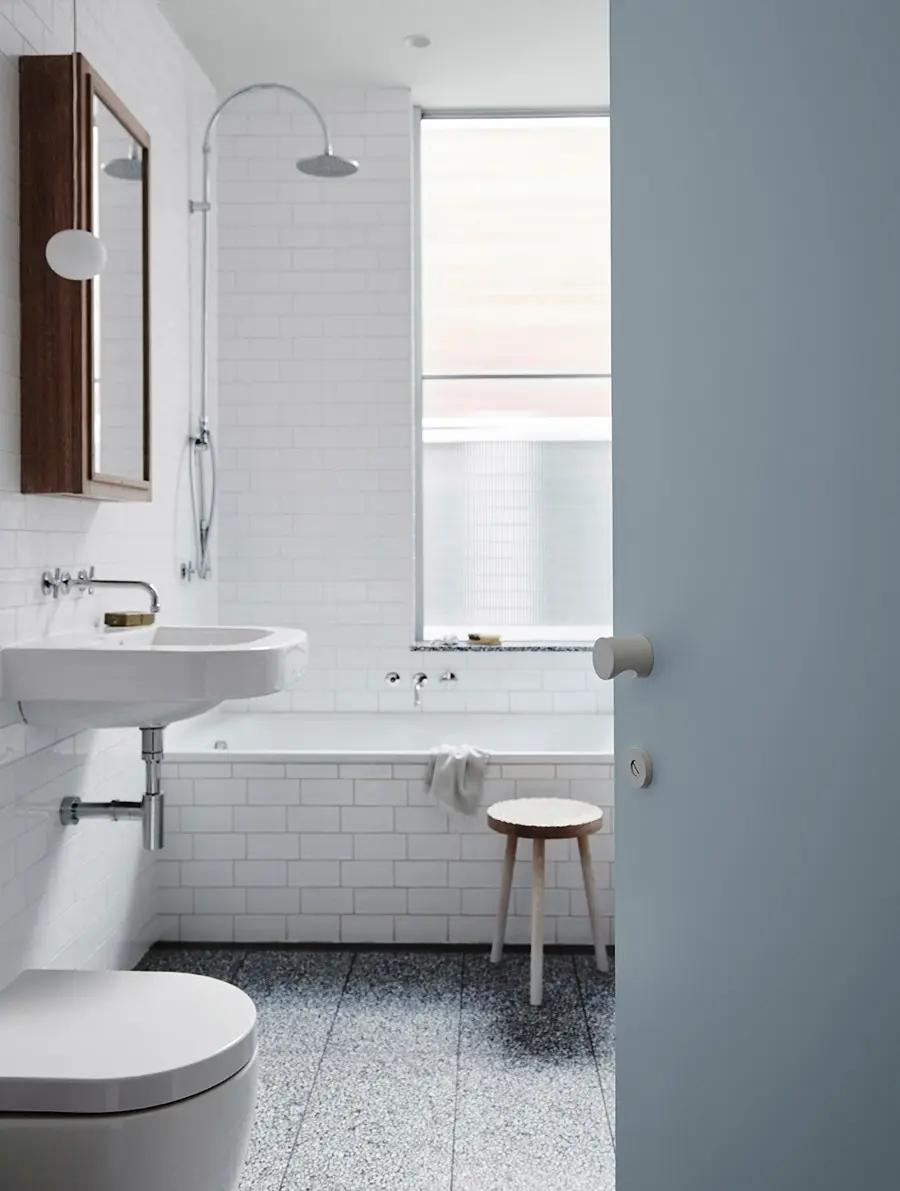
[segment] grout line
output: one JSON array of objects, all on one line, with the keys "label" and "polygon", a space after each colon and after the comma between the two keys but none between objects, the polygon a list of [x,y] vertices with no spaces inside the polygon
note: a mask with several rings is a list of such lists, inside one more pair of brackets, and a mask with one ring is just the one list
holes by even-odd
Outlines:
[{"label": "grout line", "polygon": [[615,1153],[616,1142],[609,1113],[606,1094],[600,1072],[600,1065],[594,1041],[590,1018],[587,1011],[583,987],[574,955],[571,960],[581,1008],[586,1027],[590,1049],[594,1060],[595,1070],[601,1094],[608,1131],[613,1150]]},{"label": "grout line", "polygon": [[460,1092],[463,999],[464,995],[466,960],[466,953],[461,954],[460,972],[458,1028],[456,1060],[456,1075],[455,1082],[451,1148],[450,1191],[453,1191],[455,1183],[455,1171],[456,1139]]},{"label": "grout line", "polygon": [[306,1116],[313,1098],[321,1069],[332,1035],[335,1023],[349,983],[350,977],[356,962],[356,954],[353,952],[328,1031],[310,1086],[308,1096],[301,1115],[293,1143],[280,1181],[278,1185],[278,1191],[283,1191],[290,1169],[293,1157],[296,1151]]},{"label": "grout line", "polygon": [[234,958],[229,972],[228,977],[228,983],[235,983],[239,973],[247,958],[248,954],[247,949],[237,953],[235,960]]}]

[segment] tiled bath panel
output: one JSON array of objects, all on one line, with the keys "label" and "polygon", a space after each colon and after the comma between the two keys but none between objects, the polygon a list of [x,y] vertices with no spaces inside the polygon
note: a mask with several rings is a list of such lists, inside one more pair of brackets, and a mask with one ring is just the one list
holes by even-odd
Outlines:
[{"label": "tiled bath panel", "polygon": [[260,1078],[257,1111],[240,1191],[612,1191],[614,1184],[614,976],[597,972],[590,956],[546,955],[544,1007],[529,1006],[527,956],[511,953],[495,968],[483,953],[210,948],[191,950],[161,946],[148,953],[141,967],[196,972],[232,982],[251,995],[258,1008]]},{"label": "tiled bath panel", "polygon": [[[556,796],[591,801],[604,809],[603,831],[590,837],[604,942],[613,943],[613,781],[609,764],[494,764],[489,767],[481,810],[470,818],[434,804],[424,783],[426,765],[209,761],[202,763],[166,763],[163,778],[167,801],[167,843],[156,866],[159,936],[167,941],[332,943],[481,944],[491,941],[505,839],[486,826],[485,807],[503,798]],[[591,936],[576,841],[550,841],[547,846],[545,942],[569,945],[590,943]],[[511,944],[528,942],[530,928],[531,844],[521,840],[506,938]]]}]

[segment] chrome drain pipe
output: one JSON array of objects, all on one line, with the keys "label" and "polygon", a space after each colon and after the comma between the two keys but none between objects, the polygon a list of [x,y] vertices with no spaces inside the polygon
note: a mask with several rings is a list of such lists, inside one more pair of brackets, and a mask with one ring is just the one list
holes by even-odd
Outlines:
[{"label": "chrome drain pipe", "polygon": [[145,766],[146,779],[143,799],[139,801],[114,800],[107,802],[85,802],[77,797],[68,797],[62,800],[60,807],[60,821],[65,826],[76,825],[83,820],[95,818],[117,821],[140,820],[142,824],[142,841],[144,849],[150,851],[162,850],[164,843],[164,802],[160,776],[163,757],[163,728],[141,728],[142,740],[142,756]]}]

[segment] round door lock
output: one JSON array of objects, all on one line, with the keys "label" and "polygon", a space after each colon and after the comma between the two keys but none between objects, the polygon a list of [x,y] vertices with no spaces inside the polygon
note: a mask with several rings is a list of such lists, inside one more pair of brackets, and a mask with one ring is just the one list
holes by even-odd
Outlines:
[{"label": "round door lock", "polygon": [[644,749],[634,749],[629,751],[626,761],[628,782],[636,789],[645,789],[651,785],[653,776],[653,764],[650,756]]}]

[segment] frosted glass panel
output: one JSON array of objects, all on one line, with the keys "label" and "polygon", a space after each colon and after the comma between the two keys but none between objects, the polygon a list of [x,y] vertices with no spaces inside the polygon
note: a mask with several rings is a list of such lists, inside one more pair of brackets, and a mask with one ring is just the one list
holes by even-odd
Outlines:
[{"label": "frosted glass panel", "polygon": [[507,639],[586,640],[612,624],[610,441],[466,441],[423,444],[423,547],[425,638],[483,630],[502,631]]},{"label": "frosted glass panel", "polygon": [[582,118],[422,120],[421,130],[421,204],[423,331],[423,373],[610,373],[609,119]]}]

